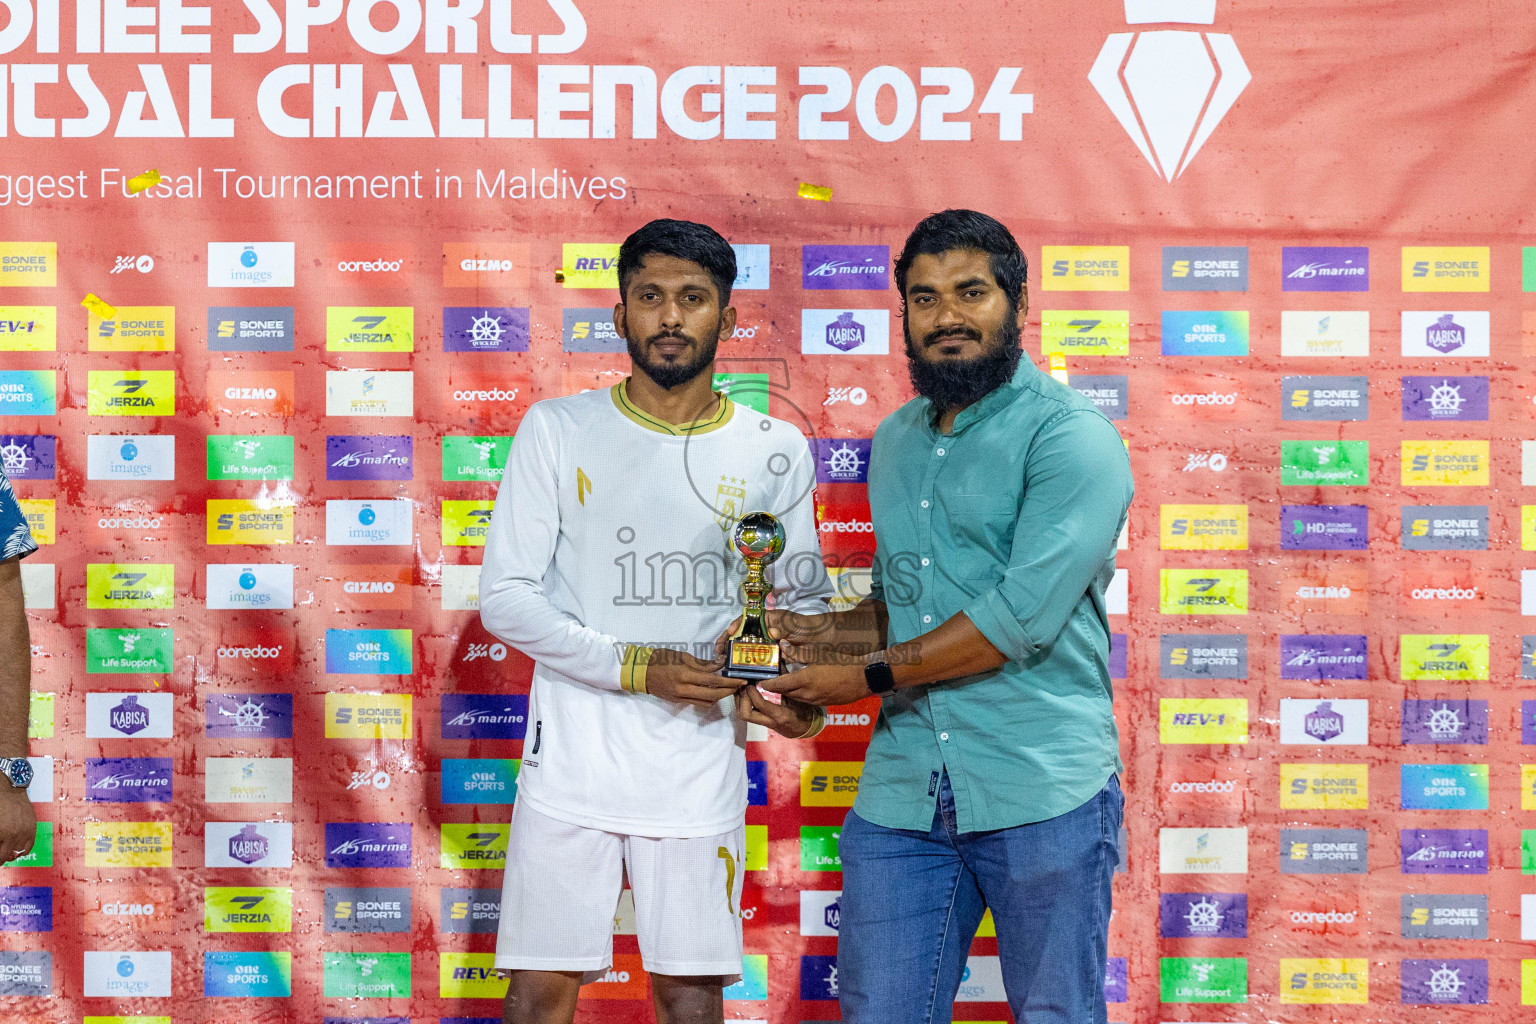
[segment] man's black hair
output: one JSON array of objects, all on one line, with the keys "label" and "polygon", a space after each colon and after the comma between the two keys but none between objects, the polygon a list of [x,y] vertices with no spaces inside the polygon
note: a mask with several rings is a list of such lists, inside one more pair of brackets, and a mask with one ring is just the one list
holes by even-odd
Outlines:
[{"label": "man's black hair", "polygon": [[910,233],[895,265],[895,273],[902,304],[905,310],[907,273],[918,255],[937,255],[957,249],[979,250],[989,256],[992,275],[1005,294],[1012,309],[1016,309],[1026,280],[1028,266],[1026,257],[1015,239],[1006,227],[993,217],[972,210],[950,209],[926,217]]},{"label": "man's black hair", "polygon": [[621,302],[634,275],[638,272],[646,256],[653,255],[669,256],[697,264],[709,274],[715,284],[721,309],[729,304],[732,287],[737,274],[737,266],[734,249],[714,228],[699,223],[669,219],[657,219],[645,224],[625,239],[620,248],[617,268]]}]

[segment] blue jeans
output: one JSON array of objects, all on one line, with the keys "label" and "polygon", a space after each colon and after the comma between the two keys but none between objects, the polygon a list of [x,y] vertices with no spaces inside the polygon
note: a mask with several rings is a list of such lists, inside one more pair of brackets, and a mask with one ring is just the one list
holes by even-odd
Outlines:
[{"label": "blue jeans", "polygon": [[843,874],[837,980],[843,1020],[855,1024],[949,1024],[974,935],[988,906],[994,914],[1004,988],[1018,1024],[1105,1024],[1107,1016],[1104,992],[1112,880],[1124,799],[1115,776],[1086,804],[1050,820],[995,831],[958,833],[953,793],[946,773],[941,780],[933,825],[928,832],[882,828],[848,812],[839,843]]}]

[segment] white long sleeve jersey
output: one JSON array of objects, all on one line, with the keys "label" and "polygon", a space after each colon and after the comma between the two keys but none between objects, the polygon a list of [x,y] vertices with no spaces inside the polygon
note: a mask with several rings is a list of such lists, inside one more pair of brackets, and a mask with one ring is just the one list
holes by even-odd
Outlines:
[{"label": "white long sleeve jersey", "polygon": [[822,613],[832,589],[820,555],[814,511],[815,466],[805,438],[793,425],[725,400],[710,420],[675,428],[634,409],[621,386],[534,403],[518,428],[491,519],[480,579],[480,614],[486,629],[536,661],[518,796],[543,814],[577,825],[628,835],[686,838],[719,834],[740,824],[746,807],[745,724],[735,719],[731,700],[703,709],[620,688],[621,657],[628,645],[682,646],[710,658],[715,640],[741,610],[743,565],[730,545],[736,519],[747,511],[770,510],[786,527],[786,552],[769,570],[776,607]]}]

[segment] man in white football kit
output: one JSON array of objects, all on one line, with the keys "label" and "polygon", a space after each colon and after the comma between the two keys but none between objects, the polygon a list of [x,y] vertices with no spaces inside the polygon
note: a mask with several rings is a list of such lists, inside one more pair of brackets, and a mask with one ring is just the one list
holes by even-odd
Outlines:
[{"label": "man in white football kit", "polygon": [[770,570],[777,608],[823,613],[832,590],[820,556],[814,513],[815,466],[805,438],[794,426],[732,402],[712,390],[715,347],[735,331],[735,310],[727,304],[737,268],[730,244],[706,226],[662,219],[643,226],[621,246],[615,330],[626,339],[636,372],[617,387],[535,403],[521,421],[495,505],[480,575],[481,616],[487,630],[535,659],[529,718],[508,853],[495,965],[512,973],[503,1016],[507,1024],[570,1024],[580,984],[599,978],[611,964],[613,923],[625,873],[633,890],[638,938],[661,1024],[722,1021],[721,989],[741,975],[746,723],[756,721],[795,739],[815,734],[823,721],[820,710],[794,703],[770,704],[755,689],[720,675],[714,640],[740,611],[743,567],[731,544],[736,519],[752,510],[772,511],[786,526],[787,549]]}]

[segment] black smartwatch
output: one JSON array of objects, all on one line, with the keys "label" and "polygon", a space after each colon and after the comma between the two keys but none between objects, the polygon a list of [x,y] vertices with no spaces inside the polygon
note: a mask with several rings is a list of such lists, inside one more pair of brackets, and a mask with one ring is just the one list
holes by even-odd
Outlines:
[{"label": "black smartwatch", "polygon": [[893,691],[895,687],[894,675],[888,662],[881,660],[868,663],[864,669],[865,683],[872,694],[882,696]]}]

